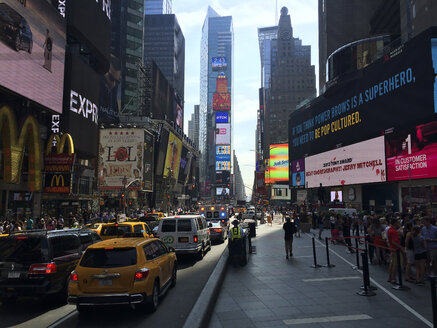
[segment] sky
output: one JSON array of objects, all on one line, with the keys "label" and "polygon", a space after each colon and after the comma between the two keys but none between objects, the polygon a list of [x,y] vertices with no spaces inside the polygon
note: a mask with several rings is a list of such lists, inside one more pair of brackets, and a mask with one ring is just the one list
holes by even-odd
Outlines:
[{"label": "sky", "polygon": [[[194,109],[194,105],[199,104],[200,94],[200,44],[202,27],[209,4],[220,16],[232,16],[234,31],[234,58],[233,115],[233,144],[243,177],[247,195],[252,195],[255,165],[255,134],[257,119],[257,110],[259,106],[258,94],[261,83],[261,67],[257,28],[278,25],[275,21],[276,4],[274,0],[173,0],[173,12],[177,18],[185,37],[185,105],[184,122],[185,132],[188,136],[188,122]],[[293,36],[302,39],[304,45],[311,45],[311,63],[316,66],[316,75],[318,71],[318,9],[317,0],[277,0],[277,16],[279,20],[280,10],[284,5],[288,8],[293,29]]]}]

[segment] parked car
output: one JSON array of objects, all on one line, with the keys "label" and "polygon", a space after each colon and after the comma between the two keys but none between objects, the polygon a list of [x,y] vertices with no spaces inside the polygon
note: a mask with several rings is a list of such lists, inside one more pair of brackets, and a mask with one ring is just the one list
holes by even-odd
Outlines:
[{"label": "parked car", "polygon": [[158,308],[159,297],[167,291],[169,287],[175,287],[177,278],[177,260],[173,249],[168,249],[159,239],[129,238],[102,241],[89,247],[70,276],[68,303],[76,305],[79,312],[85,312],[95,306],[114,305],[128,305],[140,308],[149,307],[152,312]]},{"label": "parked car", "polygon": [[223,224],[220,220],[212,220],[208,221],[208,225],[210,234],[210,238],[212,242],[224,242],[227,238],[228,236],[228,232],[227,225]]},{"label": "parked car", "polygon": [[16,11],[5,3],[0,3],[0,36],[7,39],[16,51],[22,50],[26,50],[27,52],[32,53],[33,41],[33,37],[31,29],[27,21]]},{"label": "parked car", "polygon": [[53,295],[64,301],[66,300],[69,275],[76,265],[80,257],[87,247],[101,240],[95,232],[87,230],[69,229],[67,230],[32,230],[16,232],[4,237],[0,238],[0,301],[4,302],[23,296],[41,297]]},{"label": "parked car", "polygon": [[208,227],[205,218],[200,215],[181,215],[177,216],[167,217],[160,220],[158,228],[158,234],[160,239],[169,247],[173,247],[176,251],[177,254],[195,254],[199,260],[202,259],[207,250],[211,249],[211,241]]},{"label": "parked car", "polygon": [[85,229],[91,230],[97,232],[95,233],[100,234],[101,229],[104,223],[93,223],[85,225]]},{"label": "parked car", "polygon": [[100,237],[104,240],[116,238],[123,238],[124,235],[129,233],[141,233],[144,238],[148,238],[153,237],[152,231],[146,223],[142,222],[125,222],[121,223],[112,223],[104,224],[101,229],[100,233]]}]

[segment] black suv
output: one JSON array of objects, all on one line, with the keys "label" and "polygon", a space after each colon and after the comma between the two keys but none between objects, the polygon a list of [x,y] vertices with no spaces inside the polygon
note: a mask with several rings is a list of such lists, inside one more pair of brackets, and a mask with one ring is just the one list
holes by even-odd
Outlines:
[{"label": "black suv", "polygon": [[69,277],[81,256],[88,246],[101,240],[96,232],[87,230],[67,229],[65,230],[35,230],[15,232],[8,236],[0,238],[0,301],[10,300],[22,296],[29,296],[36,297],[53,295],[64,301],[66,300]]},{"label": "black suv", "polygon": [[16,11],[5,3],[0,3],[0,37],[6,38],[16,51],[22,50],[26,50],[27,52],[32,53],[33,41],[33,37],[31,29],[27,21]]}]

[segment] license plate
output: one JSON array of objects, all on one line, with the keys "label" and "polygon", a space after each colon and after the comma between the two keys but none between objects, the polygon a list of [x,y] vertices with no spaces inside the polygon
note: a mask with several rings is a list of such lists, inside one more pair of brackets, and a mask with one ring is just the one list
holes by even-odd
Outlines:
[{"label": "license plate", "polygon": [[20,272],[14,271],[12,271],[8,273],[8,278],[19,278],[20,276]]},{"label": "license plate", "polygon": [[112,280],[110,279],[100,279],[99,281],[99,285],[104,286],[112,286]]},{"label": "license plate", "polygon": [[179,242],[188,242],[188,240],[189,242],[188,237],[180,237],[179,240]]}]

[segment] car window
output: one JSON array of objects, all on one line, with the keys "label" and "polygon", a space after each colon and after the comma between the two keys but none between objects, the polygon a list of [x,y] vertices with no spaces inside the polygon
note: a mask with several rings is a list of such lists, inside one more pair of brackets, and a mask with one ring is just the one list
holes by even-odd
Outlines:
[{"label": "car window", "polygon": [[90,233],[85,232],[81,232],[79,235],[80,240],[81,244],[91,244],[93,243],[93,239]]},{"label": "car window", "polygon": [[107,248],[103,249],[87,249],[81,261],[80,266],[84,267],[101,268],[106,268],[121,267],[135,265],[137,262],[137,253],[135,248],[118,248],[110,249]]},{"label": "car window", "polygon": [[77,254],[80,246],[80,240],[77,235],[67,235],[63,236],[50,237],[51,247],[52,245],[53,257],[55,258],[67,256]]},{"label": "car window", "polygon": [[142,233],[143,231],[144,230],[142,225],[135,225],[134,228],[134,232],[137,233]]},{"label": "car window", "polygon": [[143,224],[143,229],[147,234],[151,234],[151,231],[148,225],[147,224]]},{"label": "car window", "polygon": [[106,226],[102,227],[101,234],[103,236],[123,235],[126,233],[130,233],[131,231],[131,227],[127,225],[119,225],[117,226]]},{"label": "car window", "polygon": [[206,214],[207,218],[210,218],[208,219],[212,218],[212,212],[207,212]]},{"label": "car window", "polygon": [[102,240],[98,234],[95,232],[93,231],[92,230],[90,234],[93,241],[93,243],[97,242]]},{"label": "car window", "polygon": [[162,241],[158,240],[159,241],[155,241],[160,248],[162,253],[162,254],[166,254],[170,252],[169,251],[167,247]]},{"label": "car window", "polygon": [[165,246],[159,241],[155,241],[150,244],[154,244],[154,247],[156,247],[156,251],[157,257],[164,255],[167,253],[167,250]]},{"label": "car window", "polygon": [[161,231],[164,232],[175,232],[176,230],[176,221],[174,220],[170,220],[170,219],[168,220],[163,220],[162,222],[162,226]]},{"label": "car window", "polygon": [[179,219],[178,222],[178,226],[177,228],[178,232],[187,232],[192,230],[191,225],[191,220],[189,219]]},{"label": "car window", "polygon": [[0,239],[0,262],[34,263],[43,262],[48,260],[47,243],[46,238],[30,237],[4,237]]},{"label": "car window", "polygon": [[152,243],[149,243],[143,247],[146,258],[146,260],[153,260],[159,256],[160,256],[159,252],[159,248],[154,242],[150,242]]}]

